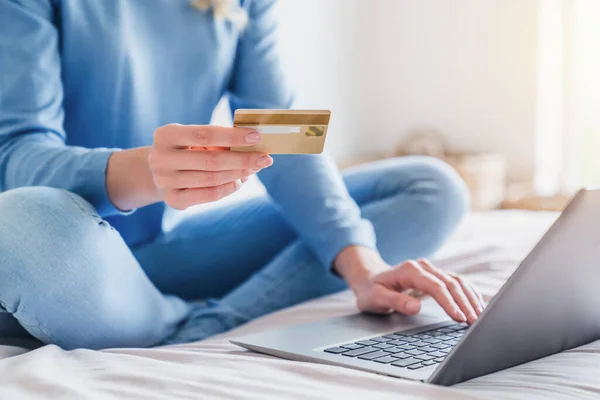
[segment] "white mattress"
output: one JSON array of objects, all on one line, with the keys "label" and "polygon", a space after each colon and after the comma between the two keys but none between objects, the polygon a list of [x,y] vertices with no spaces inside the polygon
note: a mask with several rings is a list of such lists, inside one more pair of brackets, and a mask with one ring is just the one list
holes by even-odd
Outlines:
[{"label": "white mattress", "polygon": [[[245,351],[228,343],[228,338],[269,328],[347,314],[355,312],[350,293],[340,293],[272,314],[226,334],[203,342],[152,349],[125,349],[101,351],[80,350],[67,352],[51,345],[29,352],[19,347],[0,346],[0,399],[82,399],[86,398],[171,399],[249,398],[264,399],[367,398],[396,399],[569,399],[600,398],[600,342],[467,382],[451,388],[439,387],[337,367],[282,360]],[[553,220],[554,214],[516,212],[504,212],[471,215],[454,238],[437,256],[438,265],[467,274],[490,296],[495,292]]]}]

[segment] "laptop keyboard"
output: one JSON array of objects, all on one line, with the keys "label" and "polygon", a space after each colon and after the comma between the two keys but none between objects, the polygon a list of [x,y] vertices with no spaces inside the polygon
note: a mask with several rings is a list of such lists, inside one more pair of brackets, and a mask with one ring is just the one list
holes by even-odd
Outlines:
[{"label": "laptop keyboard", "polygon": [[413,334],[407,334],[400,332],[385,335],[325,349],[325,352],[347,357],[351,357],[382,364],[389,364],[393,366],[414,370],[441,363],[464,334],[468,326],[464,324],[455,324]]}]

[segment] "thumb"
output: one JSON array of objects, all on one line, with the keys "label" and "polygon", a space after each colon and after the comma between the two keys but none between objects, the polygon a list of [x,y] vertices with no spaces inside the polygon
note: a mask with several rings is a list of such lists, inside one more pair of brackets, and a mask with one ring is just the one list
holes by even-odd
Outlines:
[{"label": "thumb", "polygon": [[421,302],[417,299],[407,294],[398,292],[385,288],[380,291],[381,300],[380,304],[384,305],[390,309],[408,315],[415,315],[419,313],[421,308]]}]

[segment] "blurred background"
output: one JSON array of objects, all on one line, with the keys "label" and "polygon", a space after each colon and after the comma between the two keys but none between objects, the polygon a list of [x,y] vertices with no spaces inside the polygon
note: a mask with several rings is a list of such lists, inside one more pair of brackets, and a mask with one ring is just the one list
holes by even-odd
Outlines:
[{"label": "blurred background", "polygon": [[[326,148],[342,168],[368,161],[402,154],[427,154],[446,159],[462,174],[471,189],[474,209],[513,208],[538,209],[560,209],[578,186],[600,184],[600,0],[279,0],[278,10],[280,21],[280,49],[290,80],[297,90],[296,108],[331,109],[332,115]],[[215,123],[232,124],[223,101],[214,116]]]}]

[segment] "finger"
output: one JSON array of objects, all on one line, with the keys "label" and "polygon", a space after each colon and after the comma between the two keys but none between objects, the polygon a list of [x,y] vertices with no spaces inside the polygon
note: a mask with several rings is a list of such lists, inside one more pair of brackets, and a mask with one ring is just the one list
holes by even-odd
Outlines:
[{"label": "finger", "polygon": [[477,301],[477,305],[483,309],[485,308],[485,302],[484,298],[482,294],[470,280],[464,276],[453,272],[447,273],[454,278],[466,287],[470,289]]},{"label": "finger", "polygon": [[378,313],[390,313],[395,311],[409,315],[415,315],[420,311],[421,305],[419,300],[405,294],[394,291],[383,286],[377,286],[374,290],[372,295],[367,302],[369,304],[360,304],[361,302],[359,298],[359,308],[364,311],[368,311]]},{"label": "finger", "polygon": [[201,147],[208,147],[212,146],[225,147],[231,147],[250,146],[258,143],[261,139],[260,133],[253,129],[224,127],[205,125],[190,125],[170,124],[159,128],[155,131],[154,138],[155,144],[161,147],[168,148],[178,148],[194,146]]},{"label": "finger", "polygon": [[412,288],[420,290],[433,297],[449,316],[458,322],[465,322],[468,320],[456,303],[446,286],[442,281],[430,273],[426,271],[415,261],[409,261],[402,264],[401,268],[397,268],[391,271],[399,273],[398,279],[401,286],[405,288]]},{"label": "finger", "polygon": [[477,304],[472,304],[471,299],[466,292],[468,292],[459,281],[455,278],[437,268],[427,260],[423,259],[416,260],[422,267],[426,271],[434,275],[444,283],[455,301],[467,318],[467,322],[470,324],[474,323],[478,316],[476,309]]},{"label": "finger", "polygon": [[397,292],[384,288],[385,293],[383,295],[386,301],[386,305],[391,309],[398,312],[408,315],[415,315],[419,313],[421,308],[421,302],[417,299],[408,295],[403,293]]},{"label": "finger", "polygon": [[486,303],[483,295],[476,285],[473,284],[471,280],[466,278],[463,276],[462,276],[464,280],[468,283],[473,290],[477,296],[483,309],[484,308],[485,310],[486,304]]},{"label": "finger", "polygon": [[211,151],[180,150],[169,150],[161,152],[159,157],[154,157],[150,160],[152,169],[159,171],[184,170],[209,171],[237,170],[252,169],[261,169],[273,165],[273,159],[268,155],[264,153],[252,152]]},{"label": "finger", "polygon": [[475,289],[472,283],[466,278],[458,274],[453,273],[449,274],[461,285],[471,304],[478,316],[482,314],[484,307],[484,302],[481,293]]},{"label": "finger", "polygon": [[172,190],[165,193],[165,201],[172,207],[176,209],[183,210],[195,205],[207,203],[216,201],[230,195],[238,190],[242,184],[238,179],[237,181],[227,183],[222,185],[206,188],[196,188]]},{"label": "finger", "polygon": [[487,308],[486,307],[486,302],[484,297],[481,291],[469,280],[467,280],[467,281],[473,290],[474,290],[478,297],[483,309]]},{"label": "finger", "polygon": [[182,171],[175,171],[167,175],[162,176],[158,173],[155,177],[155,183],[158,188],[163,189],[178,189],[197,188],[218,186],[238,180],[245,182],[249,176],[256,172],[253,170],[236,170],[214,171],[197,171],[186,170]]}]

